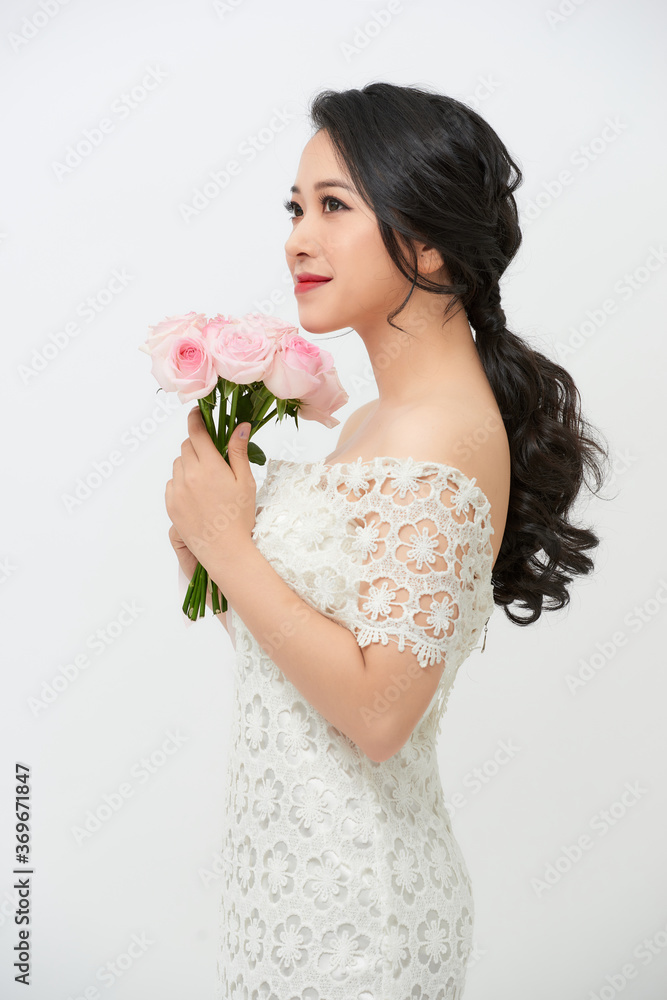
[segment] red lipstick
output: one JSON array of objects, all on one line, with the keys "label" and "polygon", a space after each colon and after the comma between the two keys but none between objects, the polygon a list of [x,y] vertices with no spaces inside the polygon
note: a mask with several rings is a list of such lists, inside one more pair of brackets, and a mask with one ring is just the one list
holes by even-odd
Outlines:
[{"label": "red lipstick", "polygon": [[302,294],[310,290],[321,286],[329,282],[332,278],[308,272],[301,272],[296,275],[296,284],[294,288],[295,294]]}]

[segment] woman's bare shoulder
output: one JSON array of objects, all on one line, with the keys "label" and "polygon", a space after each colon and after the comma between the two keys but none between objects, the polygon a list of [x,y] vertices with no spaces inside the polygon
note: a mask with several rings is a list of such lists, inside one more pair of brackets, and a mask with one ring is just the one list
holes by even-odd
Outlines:
[{"label": "woman's bare shoulder", "polygon": [[337,445],[338,448],[349,439],[356,431],[365,418],[376,408],[379,403],[379,397],[362,405],[351,413],[343,425],[341,429]]},{"label": "woman's bare shoulder", "polygon": [[457,406],[452,399],[437,403],[428,403],[411,413],[396,432],[396,454],[411,454],[416,458],[433,461],[459,469],[470,479],[474,479],[491,504],[495,532],[494,553],[498,550],[503,536],[509,501],[511,474],[511,458],[508,438],[503,419],[494,399],[482,394],[457,401]]}]

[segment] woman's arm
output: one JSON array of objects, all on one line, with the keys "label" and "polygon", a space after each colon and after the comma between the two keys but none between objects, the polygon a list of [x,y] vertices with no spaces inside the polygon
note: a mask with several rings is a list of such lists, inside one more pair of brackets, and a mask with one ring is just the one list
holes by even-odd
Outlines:
[{"label": "woman's arm", "polygon": [[232,559],[214,552],[211,546],[203,564],[211,577],[225,594],[229,602],[263,650],[317,711],[356,744],[371,759],[378,760],[380,736],[373,706],[377,691],[366,671],[363,654],[352,632],[316,611],[298,596],[258,550],[250,539],[239,554]]},{"label": "woman's arm", "polygon": [[[336,448],[339,448],[356,430],[369,411],[377,404],[378,400],[373,400],[360,407],[350,415],[341,430]],[[223,613],[219,613],[215,616],[227,630],[234,643],[235,640],[235,631],[228,617],[229,611]],[[209,591],[207,594],[206,604],[212,611],[212,599]],[[185,591],[183,591],[183,600],[185,597]]]}]

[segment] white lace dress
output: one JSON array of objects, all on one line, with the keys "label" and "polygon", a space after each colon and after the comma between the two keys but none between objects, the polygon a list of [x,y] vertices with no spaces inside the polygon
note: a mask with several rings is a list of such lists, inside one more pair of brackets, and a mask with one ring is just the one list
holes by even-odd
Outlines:
[{"label": "white lace dress", "polygon": [[236,653],[234,709],[226,779],[217,996],[223,1000],[451,1000],[462,997],[474,918],[471,882],[445,807],[436,754],[436,740],[455,675],[493,611],[490,503],[477,485],[457,469],[436,463],[386,457],[351,463],[297,462],[270,459],[258,493],[254,543],[285,581],[308,605],[351,630],[361,647],[378,641],[412,649],[422,667],[445,661],[444,671],[431,703],[402,749],[384,762],[374,762],[315,709],[262,650],[231,605],[229,617]]}]

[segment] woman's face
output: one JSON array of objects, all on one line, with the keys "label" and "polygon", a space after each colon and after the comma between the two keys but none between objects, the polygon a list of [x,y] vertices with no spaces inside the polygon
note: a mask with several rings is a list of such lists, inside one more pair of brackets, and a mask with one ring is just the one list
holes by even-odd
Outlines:
[{"label": "woman's face", "polygon": [[[386,315],[405,298],[410,285],[393,264],[382,241],[375,216],[358,194],[348,173],[338,165],[328,133],[322,128],[309,140],[302,153],[295,185],[299,190],[290,194],[292,220],[288,223],[293,229],[285,244],[286,259],[296,287],[298,273],[307,272],[332,278],[296,295],[300,327],[311,333],[324,333],[351,327],[360,333],[386,323]],[[342,183],[316,187],[325,181],[337,180]]]}]

